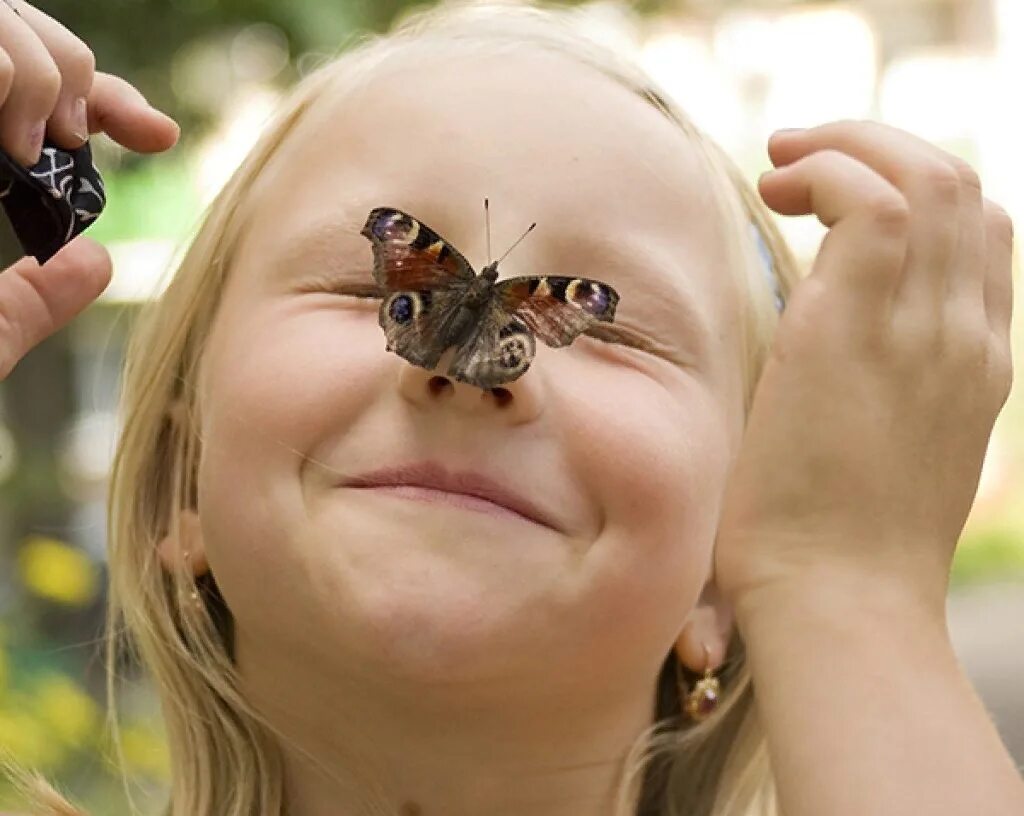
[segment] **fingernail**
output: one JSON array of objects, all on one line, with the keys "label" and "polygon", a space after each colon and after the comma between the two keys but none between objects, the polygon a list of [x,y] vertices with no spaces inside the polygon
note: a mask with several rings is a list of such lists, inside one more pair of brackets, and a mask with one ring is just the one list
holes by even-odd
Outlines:
[{"label": "fingernail", "polygon": [[772,135],[780,135],[791,134],[803,132],[807,129],[805,128],[783,128],[775,131]]},{"label": "fingernail", "polygon": [[30,158],[30,166],[35,164],[40,160],[46,129],[46,120],[39,122],[32,127],[28,134],[27,141],[27,152]]},{"label": "fingernail", "polygon": [[85,97],[80,97],[73,102],[71,116],[71,125],[73,134],[84,142],[88,140],[88,126],[87,105]]}]

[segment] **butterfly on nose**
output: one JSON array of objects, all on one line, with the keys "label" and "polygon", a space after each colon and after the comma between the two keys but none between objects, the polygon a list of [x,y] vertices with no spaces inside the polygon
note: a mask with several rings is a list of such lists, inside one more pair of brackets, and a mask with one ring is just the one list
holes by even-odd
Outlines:
[{"label": "butterfly on nose", "polygon": [[386,337],[386,348],[414,364],[433,371],[446,349],[457,347],[446,372],[455,379],[487,390],[517,379],[529,368],[536,351],[535,336],[551,347],[565,347],[596,322],[612,323],[620,295],[609,285],[590,279],[564,276],[521,276],[497,282],[497,261],[488,263],[478,275],[462,254],[423,222],[396,208],[378,207],[370,211],[361,233],[371,241],[374,258],[374,278],[384,293],[378,319]]}]

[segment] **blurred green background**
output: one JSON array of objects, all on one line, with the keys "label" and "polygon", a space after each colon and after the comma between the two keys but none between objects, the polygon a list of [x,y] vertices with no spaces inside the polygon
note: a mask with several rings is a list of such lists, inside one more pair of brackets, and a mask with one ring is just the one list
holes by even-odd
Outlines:
[{"label": "blurred green background", "polygon": [[[119,782],[110,769],[110,745],[104,723],[101,633],[105,578],[105,489],[118,423],[116,405],[123,341],[140,302],[156,294],[205,206],[252,143],[283,89],[363,32],[385,29],[396,17],[425,4],[388,0],[104,0],[52,0],[38,4],[94,48],[100,69],[124,76],[184,126],[180,144],[166,156],[142,157],[127,153],[102,136],[93,143],[107,185],[109,206],[89,234],[108,245],[115,259],[115,276],[104,297],[64,330],[35,349],[0,386],[0,746],[42,769],[96,814],[127,814]],[[842,118],[876,118],[908,129],[969,160],[980,170],[988,194],[1019,220],[1024,213],[1024,121],[1017,106],[1024,69],[1024,4],[1018,0],[875,0],[806,3],[778,0],[654,0],[642,3],[578,3],[593,34],[628,48],[754,178],[769,166],[764,146],[772,130]],[[949,624],[956,648],[1019,764],[1024,759],[1024,559],[1024,407],[1018,386],[996,424],[977,499],[955,558]],[[154,696],[128,660],[122,669],[126,754],[140,803],[155,813],[166,791],[167,763]],[[811,217],[780,223],[804,262],[810,262],[824,231]],[[1015,320],[1015,360],[1022,356],[1020,317]],[[15,802],[0,783],[0,809]]]}]

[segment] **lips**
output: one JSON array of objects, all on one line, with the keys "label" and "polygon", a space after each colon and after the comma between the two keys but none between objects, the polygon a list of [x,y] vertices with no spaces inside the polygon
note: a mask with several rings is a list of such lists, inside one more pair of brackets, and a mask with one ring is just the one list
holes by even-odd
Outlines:
[{"label": "lips", "polygon": [[532,502],[488,476],[478,472],[450,470],[436,462],[424,461],[379,469],[343,481],[342,486],[354,488],[397,487],[403,486],[424,488],[482,499],[511,511],[531,521],[553,529],[558,529],[547,514]]}]

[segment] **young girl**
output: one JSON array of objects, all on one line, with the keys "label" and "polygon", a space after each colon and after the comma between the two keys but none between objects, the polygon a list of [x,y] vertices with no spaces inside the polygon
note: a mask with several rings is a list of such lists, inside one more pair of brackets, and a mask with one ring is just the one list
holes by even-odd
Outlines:
[{"label": "young girl", "polygon": [[[734,167],[635,66],[579,36],[565,14],[522,7],[453,7],[422,13],[386,37],[370,39],[302,80],[209,212],[170,286],[137,329],[125,366],[123,431],[110,487],[111,634],[127,629],[160,693],[172,758],[171,816],[555,816],[1013,814],[1024,812],[1024,784],[954,655],[944,621],[949,563],[976,490],[989,433],[1010,386],[1011,225],[962,161],[906,133],[872,122],[840,122],[773,136],[758,198]],[[500,275],[577,275],[610,284],[620,295],[613,332],[554,349],[539,344],[531,369],[512,383],[486,390],[416,366],[386,350],[376,300],[358,296],[372,283],[372,246],[359,231],[375,206],[397,207],[435,230],[479,269],[537,224],[499,267]],[[37,66],[18,55],[47,48],[64,81],[47,108],[51,130],[77,146],[64,100],[88,91],[89,127],[138,150],[167,149],[177,132],[117,80],[85,70],[84,50],[43,15],[20,2],[20,28],[0,27],[14,70],[0,134],[14,148],[32,120]],[[25,260],[2,276],[5,356],[12,362],[101,291],[110,272],[105,253],[82,238],[42,269]],[[799,277],[764,205],[784,215],[815,214],[830,230],[806,280]],[[39,781],[34,813],[80,813]],[[494,254],[488,258],[483,199],[488,198]]]}]

